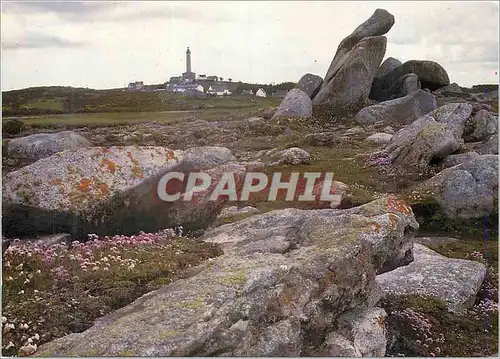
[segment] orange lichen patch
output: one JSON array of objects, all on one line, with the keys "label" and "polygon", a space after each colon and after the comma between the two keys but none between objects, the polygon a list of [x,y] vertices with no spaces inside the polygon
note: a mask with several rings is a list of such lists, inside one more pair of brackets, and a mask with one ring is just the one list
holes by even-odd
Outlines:
[{"label": "orange lichen patch", "polygon": [[397,227],[398,222],[398,218],[395,214],[391,213],[389,215],[389,220],[391,224],[393,227]]},{"label": "orange lichen patch", "polygon": [[175,158],[174,152],[171,150],[166,150],[166,154],[165,157],[167,161],[171,160]]},{"label": "orange lichen patch", "polygon": [[62,184],[62,180],[59,178],[57,178],[53,180],[52,179],[51,184],[56,185],[60,185]]},{"label": "orange lichen patch", "polygon": [[116,164],[114,162],[107,159],[103,159],[102,164],[102,165],[107,167],[107,169],[110,173],[114,174],[116,170]]},{"label": "orange lichen patch", "polygon": [[370,225],[371,229],[378,233],[380,232],[381,225],[379,223],[375,222],[371,222]]},{"label": "orange lichen patch", "polygon": [[132,171],[135,177],[139,178],[143,178],[144,176],[144,174],[141,167],[136,165],[136,166],[133,167]]},{"label": "orange lichen patch", "polygon": [[85,178],[83,178],[80,182],[79,186],[78,184],[78,189],[82,192],[88,192],[90,189],[91,181],[89,179]]},{"label": "orange lichen patch", "polygon": [[107,184],[103,183],[98,185],[99,190],[102,196],[106,197],[109,196],[109,188]]},{"label": "orange lichen patch", "polygon": [[389,211],[398,212],[406,214],[411,214],[412,212],[411,207],[410,207],[402,200],[395,198],[397,197],[390,196],[387,200],[387,206]]},{"label": "orange lichen patch", "polygon": [[378,325],[382,328],[384,326],[385,318],[380,316],[376,318]]}]

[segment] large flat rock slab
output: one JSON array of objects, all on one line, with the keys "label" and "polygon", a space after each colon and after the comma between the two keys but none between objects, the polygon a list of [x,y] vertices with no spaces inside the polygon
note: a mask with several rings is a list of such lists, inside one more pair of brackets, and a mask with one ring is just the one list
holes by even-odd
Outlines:
[{"label": "large flat rock slab", "polygon": [[486,267],[481,263],[467,260],[447,258],[435,252],[420,244],[414,244],[413,252],[414,261],[406,266],[400,267],[392,271],[378,275],[376,280],[386,294],[395,295],[419,295],[432,297],[446,303],[451,311],[458,312],[472,306],[486,274]]},{"label": "large flat rock slab", "polygon": [[225,247],[224,255],[202,265],[194,276],[174,282],[158,290],[145,295],[129,305],[96,321],[94,326],[82,333],[72,334],[41,346],[38,356],[111,356],[115,355],[150,356],[299,356],[313,333],[342,331],[342,315],[357,318],[350,326],[358,329],[353,340],[359,350],[365,353],[383,354],[384,333],[376,332],[377,338],[367,338],[362,332],[376,324],[373,320],[384,312],[371,309],[363,314],[356,311],[366,307],[376,289],[375,276],[377,269],[395,253],[399,252],[405,240],[404,232],[410,227],[418,228],[410,207],[393,197],[388,197],[348,210],[310,210],[288,209],[261,214],[239,222],[222,226],[206,234],[202,239],[208,242],[223,242]]}]

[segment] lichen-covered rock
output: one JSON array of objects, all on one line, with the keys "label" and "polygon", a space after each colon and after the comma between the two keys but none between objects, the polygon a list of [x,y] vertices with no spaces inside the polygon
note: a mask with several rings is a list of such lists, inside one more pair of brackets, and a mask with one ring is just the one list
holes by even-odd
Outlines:
[{"label": "lichen-covered rock", "polygon": [[452,92],[457,93],[463,92],[462,88],[456,83],[452,83],[450,84],[442,87],[434,91],[435,94],[442,94],[448,92]]},{"label": "lichen-covered rock", "polygon": [[365,37],[355,45],[343,58],[339,68],[328,82],[326,77],[321,89],[313,100],[313,112],[316,117],[329,117],[357,111],[370,102],[368,98],[374,77],[378,67],[385,53],[387,40],[384,36]]},{"label": "lichen-covered rock", "polygon": [[306,74],[301,78],[297,84],[296,88],[305,92],[312,100],[314,97],[318,92],[322,84],[323,80],[320,76],[308,73],[309,74]]},{"label": "lichen-covered rock", "polygon": [[462,136],[465,128],[465,124],[471,113],[472,108],[469,104],[457,103],[453,103],[441,107],[425,115],[399,131],[395,134],[385,150],[388,152],[388,157],[393,164],[409,167],[418,167],[425,166],[433,159],[444,158],[458,150],[463,144]]},{"label": "lichen-covered rock", "polygon": [[388,73],[403,64],[402,63],[401,61],[397,59],[392,57],[388,57],[387,59],[383,61],[379,68],[377,72],[376,77],[382,77]]},{"label": "lichen-covered rock", "polygon": [[317,133],[307,134],[304,140],[307,143],[314,146],[331,146],[335,144],[339,143],[339,141],[338,137],[335,132],[321,132]]},{"label": "lichen-covered rock", "polygon": [[290,118],[310,118],[312,115],[312,104],[311,99],[304,91],[297,89],[291,89],[287,94],[272,117],[274,119],[283,117]]},{"label": "lichen-covered rock", "polygon": [[[372,16],[354,30],[348,37],[344,38],[339,45],[325,77],[322,87],[325,87],[334,77],[344,64],[349,53],[359,42],[365,38],[384,35],[391,29],[395,21],[394,16],[384,9],[376,9]],[[382,57],[377,65],[377,68],[383,58],[383,54]],[[377,69],[375,70],[373,76],[374,76]]]},{"label": "lichen-covered rock", "polygon": [[448,156],[439,163],[439,165],[445,168],[447,168],[452,167],[471,160],[476,158],[480,155],[476,152],[466,152],[468,153],[463,153],[450,155]]},{"label": "lichen-covered rock", "polygon": [[[234,158],[228,148],[200,147],[184,151],[173,151],[163,147],[130,147],[98,147],[69,150],[38,161],[17,171],[7,174],[3,180],[3,230],[13,235],[38,233],[68,232],[77,238],[92,233],[105,235],[116,234],[133,234],[142,230],[151,231],[182,225],[188,228],[203,228],[215,219],[224,201],[208,201],[209,195],[224,171],[239,173],[244,171],[244,167],[230,162]],[[167,202],[158,197],[158,182],[164,174],[171,171],[187,173],[206,169],[207,174],[212,175],[212,184],[206,192],[195,193],[192,200]],[[179,191],[187,190],[184,186],[180,186]]]},{"label": "lichen-covered rock", "polygon": [[61,131],[63,132],[51,133],[40,133],[31,135],[24,137],[13,139],[9,142],[7,149],[10,157],[27,159],[36,161],[37,160],[48,157],[56,153],[67,150],[90,147],[91,143],[82,136],[71,131]]},{"label": "lichen-covered rock", "polygon": [[386,101],[396,99],[407,95],[422,89],[421,83],[417,75],[413,73],[409,73],[403,75],[395,80],[389,88],[383,88],[373,87],[370,94],[370,98],[377,101]]},{"label": "lichen-covered rock", "polygon": [[414,244],[414,261],[408,265],[377,276],[376,280],[386,294],[393,295],[417,295],[428,296],[439,300],[447,304],[450,311],[459,312],[472,306],[486,274],[486,267],[481,263],[467,260],[447,258],[435,252],[420,244]]},{"label": "lichen-covered rock", "polygon": [[493,154],[498,155],[498,134],[495,134],[489,137],[481,143],[476,146],[474,146],[474,151],[482,155],[489,154]]},{"label": "lichen-covered rock", "polygon": [[479,110],[475,115],[472,120],[471,126],[473,130],[473,133],[465,137],[466,140],[471,141],[480,141],[484,140],[497,133],[498,127],[498,117],[492,114],[486,110]]},{"label": "lichen-covered rock", "polygon": [[442,66],[437,63],[432,61],[410,60],[389,72],[385,75],[374,80],[371,93],[370,98],[381,101],[388,100],[385,97],[391,87],[403,76],[412,73],[417,76],[421,84],[422,88],[427,88],[431,90],[435,90],[444,86],[449,85],[450,81],[447,72]]},{"label": "lichen-covered rock", "polygon": [[226,218],[238,217],[239,215],[250,214],[259,214],[260,212],[258,209],[252,206],[247,206],[240,208],[236,206],[228,206],[230,207],[225,207],[221,212],[218,217],[219,218],[228,219]]},{"label": "lichen-covered rock", "polygon": [[392,136],[391,134],[383,133],[376,133],[366,138],[366,140],[364,141],[371,142],[377,144],[386,144],[390,142],[392,138]]},{"label": "lichen-covered rock", "polygon": [[357,113],[354,118],[357,123],[364,124],[372,124],[377,122],[381,122],[389,124],[410,124],[422,116],[436,109],[437,105],[433,95],[421,90],[419,90],[406,96],[366,107]]},{"label": "lichen-covered rock", "polygon": [[438,202],[441,211],[446,218],[455,219],[459,219],[479,218],[492,213],[498,213],[498,155],[481,155],[459,165],[444,170],[418,186],[416,190],[424,196],[424,201]]},{"label": "lichen-covered rock", "polygon": [[[332,357],[346,356],[363,357],[384,357],[386,350],[387,340],[384,322],[387,317],[387,313],[380,307],[362,309],[344,314],[338,320],[338,327],[337,331],[328,336],[326,341],[328,350],[328,355]],[[346,341],[350,344],[346,346]]]},{"label": "lichen-covered rock", "polygon": [[441,159],[458,150],[464,143],[455,137],[453,131],[448,128],[445,124],[437,123],[435,124],[429,124],[422,129],[417,136],[411,143],[404,147],[398,148],[398,150],[392,153],[391,160],[394,165],[402,165],[402,166],[419,168],[427,166],[433,159]]},{"label": "lichen-covered rock", "polygon": [[405,241],[404,232],[409,226],[418,227],[410,207],[390,196],[346,211],[286,209],[253,216],[248,219],[219,227],[205,234],[201,239],[210,242],[224,243],[225,254],[201,265],[193,276],[178,280],[160,289],[145,295],[129,305],[97,320],[93,327],[81,333],[72,334],[41,346],[38,356],[119,355],[124,352],[138,356],[298,356],[308,349],[307,344],[313,334],[342,332],[342,326],[337,329],[337,320],[354,329],[352,340],[361,352],[381,354],[381,333],[376,331],[376,337],[367,336],[376,324],[374,319],[384,314],[374,309],[354,315],[352,319],[343,321],[341,316],[365,308],[375,289],[375,274],[378,268],[400,249],[401,243]]},{"label": "lichen-covered rock", "polygon": [[293,147],[276,153],[275,156],[279,156],[278,164],[283,164],[294,165],[301,164],[310,164],[310,154],[306,151],[302,149],[297,147]]}]

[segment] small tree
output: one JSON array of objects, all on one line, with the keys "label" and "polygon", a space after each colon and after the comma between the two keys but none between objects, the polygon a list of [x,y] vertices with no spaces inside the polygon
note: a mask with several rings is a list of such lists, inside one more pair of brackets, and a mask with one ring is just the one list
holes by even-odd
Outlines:
[{"label": "small tree", "polygon": [[223,80],[223,77],[219,77],[219,79],[222,83]]},{"label": "small tree", "polygon": [[228,81],[231,82],[232,82],[232,78],[228,78]]}]

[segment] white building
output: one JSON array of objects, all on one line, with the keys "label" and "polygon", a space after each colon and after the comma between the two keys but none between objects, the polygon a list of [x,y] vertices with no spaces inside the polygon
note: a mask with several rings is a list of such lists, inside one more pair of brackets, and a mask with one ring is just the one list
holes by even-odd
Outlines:
[{"label": "white building", "polygon": [[265,89],[259,88],[260,89],[256,91],[255,96],[260,97],[266,97],[267,95],[265,91],[263,90]]},{"label": "white building", "polygon": [[215,85],[211,85],[207,91],[207,93],[211,95],[222,96],[226,95],[227,96],[231,95],[233,93],[224,85],[219,85],[213,84]]},{"label": "white building", "polygon": [[166,89],[167,92],[182,93],[192,91],[190,92],[195,91],[203,93],[204,89],[202,85],[196,84],[170,84]]},{"label": "white building", "polygon": [[140,91],[144,89],[144,83],[142,81],[138,81],[136,82],[132,82],[128,84],[128,90],[131,91]]}]

